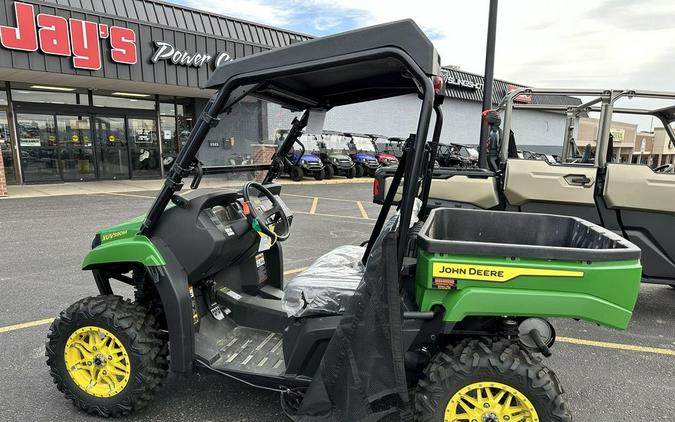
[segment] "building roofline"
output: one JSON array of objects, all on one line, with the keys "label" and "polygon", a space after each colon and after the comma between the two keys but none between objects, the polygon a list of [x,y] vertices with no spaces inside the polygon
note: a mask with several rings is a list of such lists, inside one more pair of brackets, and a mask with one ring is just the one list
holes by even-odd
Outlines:
[{"label": "building roofline", "polygon": [[252,25],[258,26],[272,30],[277,31],[292,33],[292,34],[310,38],[317,38],[315,36],[292,30],[272,26],[229,15],[224,15],[183,5],[182,4],[159,0],[141,0],[145,2],[161,4],[166,6],[179,8],[199,13],[222,18],[234,20]]},{"label": "building roofline", "polygon": [[[453,65],[442,65],[441,68],[447,71],[454,71],[474,76],[485,79],[484,75],[477,73],[463,70],[460,68],[453,68]],[[495,78],[494,80],[521,87],[528,88],[532,87],[529,85],[524,85],[524,84],[506,80],[505,79]]]}]

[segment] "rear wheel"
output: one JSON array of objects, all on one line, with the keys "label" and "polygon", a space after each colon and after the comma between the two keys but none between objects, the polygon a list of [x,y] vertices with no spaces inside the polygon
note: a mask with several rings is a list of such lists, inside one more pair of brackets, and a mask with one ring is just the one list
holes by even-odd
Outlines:
[{"label": "rear wheel", "polygon": [[302,168],[299,166],[292,166],[290,170],[290,176],[293,181],[300,181],[303,179],[304,175]]},{"label": "rear wheel", "polygon": [[325,179],[332,179],[334,176],[335,172],[333,167],[329,164],[330,165],[326,165],[325,170]]},{"label": "rear wheel", "polygon": [[358,177],[362,177],[364,174],[364,169],[362,165],[361,164],[357,164],[355,167],[355,176]]},{"label": "rear wheel", "polygon": [[354,178],[356,175],[356,167],[353,167],[346,171],[346,177],[350,179]]},{"label": "rear wheel", "polygon": [[552,422],[571,421],[572,417],[562,396],[563,391],[555,374],[527,351],[506,340],[493,341],[489,339],[467,339],[456,346],[447,348],[436,355],[424,372],[423,378],[419,381],[415,396],[416,413],[418,421],[487,422],[517,421],[530,422]]},{"label": "rear wheel", "polygon": [[325,172],[322,168],[322,170],[318,171],[317,170],[314,174],[315,179],[318,180],[323,180],[325,176]]},{"label": "rear wheel", "polygon": [[47,364],[50,368],[50,373],[58,389],[79,408],[89,413],[105,417],[125,416],[144,407],[152,398],[163,382],[168,372],[168,346],[152,315],[148,314],[146,309],[118,296],[98,296],[83,299],[70,306],[55,319],[51,326],[46,347]]}]

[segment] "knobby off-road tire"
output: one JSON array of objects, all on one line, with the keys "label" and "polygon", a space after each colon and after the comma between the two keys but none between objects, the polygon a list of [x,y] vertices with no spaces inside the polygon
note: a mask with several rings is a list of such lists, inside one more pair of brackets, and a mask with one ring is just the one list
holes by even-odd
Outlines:
[{"label": "knobby off-road tire", "polygon": [[355,167],[353,167],[348,170],[347,170],[345,174],[348,179],[352,179],[355,177],[357,172]]},{"label": "knobby off-road tire", "polygon": [[290,178],[294,181],[300,181],[304,178],[304,173],[302,168],[298,166],[292,166],[290,170]]},{"label": "knobby off-road tire", "polygon": [[357,164],[356,166],[355,164],[355,177],[359,177],[357,178],[363,177],[365,172],[364,168],[361,164]]},{"label": "knobby off-road tire", "polygon": [[333,178],[335,174],[335,171],[332,165],[328,164],[325,168],[325,179],[329,180]]},{"label": "knobby off-road tire", "polygon": [[[79,408],[88,413],[104,417],[115,417],[126,416],[142,408],[150,402],[168,374],[168,345],[153,316],[144,308],[118,296],[109,295],[84,298],[70,306],[57,317],[51,325],[46,346],[47,363],[50,368],[50,373],[58,389]],[[65,350],[67,342],[76,331],[86,329],[85,327],[94,327],[102,329],[113,335],[121,343],[128,357],[129,373],[128,381],[120,391],[109,397],[97,397],[87,392],[77,384],[66,366]]]},{"label": "knobby off-road tire", "polygon": [[[573,419],[563,396],[563,391],[554,372],[543,365],[540,359],[534,357],[516,344],[512,344],[506,340],[482,339],[467,339],[454,346],[449,346],[435,355],[425,370],[416,390],[415,397],[416,420],[422,422],[443,422],[446,414],[446,408],[451,398],[466,387],[475,383],[486,383],[491,382],[505,385],[518,391],[530,401],[537,413],[539,422],[568,422]],[[468,418],[469,422],[474,419],[481,421],[480,418]],[[512,421],[520,419],[511,416]]]},{"label": "knobby off-road tire", "polygon": [[325,177],[325,170],[323,169],[315,172],[314,175],[315,180],[320,181],[324,179]]}]

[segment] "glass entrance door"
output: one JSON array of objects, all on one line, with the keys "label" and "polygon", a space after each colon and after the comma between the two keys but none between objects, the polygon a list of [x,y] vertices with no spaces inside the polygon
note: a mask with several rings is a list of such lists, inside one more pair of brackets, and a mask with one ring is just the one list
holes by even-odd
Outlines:
[{"label": "glass entrance door", "polygon": [[99,173],[99,178],[104,179],[129,178],[129,162],[128,147],[125,126],[125,119],[121,117],[96,116],[94,119],[95,133],[95,140],[98,151],[97,150]]},{"label": "glass entrance door", "polygon": [[91,136],[90,118],[87,116],[67,116],[57,115],[57,122],[58,143],[59,151],[59,159],[63,180],[68,181],[73,181],[90,180],[96,178],[94,163],[94,157]]},{"label": "glass entrance door", "polygon": [[16,116],[18,141],[20,150],[20,156],[24,182],[31,182],[60,181],[61,177],[59,170],[58,154],[56,137],[55,118],[54,114],[34,114],[18,113]]},{"label": "glass entrance door", "polygon": [[11,146],[7,112],[5,111],[0,111],[0,154],[3,160],[6,180],[8,184],[16,183],[16,176],[13,158],[14,154]]},{"label": "glass entrance door", "polygon": [[160,175],[160,168],[161,160],[159,152],[159,142],[157,134],[156,120],[152,119],[134,118],[127,118],[128,130],[128,134],[132,167],[132,177],[156,177]]}]

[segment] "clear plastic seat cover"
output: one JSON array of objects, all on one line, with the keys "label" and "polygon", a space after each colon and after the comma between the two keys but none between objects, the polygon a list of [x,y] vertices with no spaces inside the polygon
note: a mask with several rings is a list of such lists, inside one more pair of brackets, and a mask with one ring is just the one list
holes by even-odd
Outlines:
[{"label": "clear plastic seat cover", "polygon": [[349,299],[354,293],[363,278],[365,268],[361,261],[365,250],[364,246],[345,245],[337,248],[321,256],[308,268],[294,277],[285,287],[282,302],[285,310],[289,316],[300,317],[311,315],[323,315],[343,313]]}]

